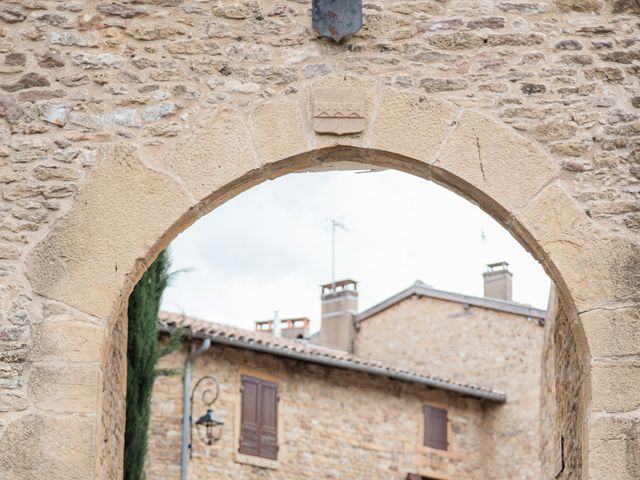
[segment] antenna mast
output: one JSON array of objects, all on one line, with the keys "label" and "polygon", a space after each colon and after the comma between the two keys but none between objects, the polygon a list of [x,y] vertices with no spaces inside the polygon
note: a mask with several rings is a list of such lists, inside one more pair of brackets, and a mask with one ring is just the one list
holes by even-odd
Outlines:
[{"label": "antenna mast", "polygon": [[336,279],[335,274],[335,238],[336,228],[341,228],[347,232],[347,227],[341,222],[332,217],[331,222],[332,245],[331,252],[332,256],[331,261],[332,266],[331,267],[331,280],[332,286],[335,290]]}]

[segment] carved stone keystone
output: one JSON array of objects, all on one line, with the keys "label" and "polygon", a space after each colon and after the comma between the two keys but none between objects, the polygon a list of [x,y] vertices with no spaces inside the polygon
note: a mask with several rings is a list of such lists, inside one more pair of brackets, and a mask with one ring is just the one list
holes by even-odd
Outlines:
[{"label": "carved stone keystone", "polygon": [[339,135],[358,133],[362,132],[365,128],[365,101],[360,90],[352,88],[331,88],[327,89],[318,89],[314,91],[313,108],[314,130],[318,133],[323,133]]}]

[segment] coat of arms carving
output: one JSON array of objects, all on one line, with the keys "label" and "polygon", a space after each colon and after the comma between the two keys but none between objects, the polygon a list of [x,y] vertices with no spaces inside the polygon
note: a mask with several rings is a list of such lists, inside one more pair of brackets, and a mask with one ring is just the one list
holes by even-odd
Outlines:
[{"label": "coat of arms carving", "polygon": [[365,101],[358,89],[343,88],[315,89],[314,96],[313,114],[314,120],[314,130],[318,133],[328,133],[338,135],[358,133],[364,130],[366,121],[365,116]]}]

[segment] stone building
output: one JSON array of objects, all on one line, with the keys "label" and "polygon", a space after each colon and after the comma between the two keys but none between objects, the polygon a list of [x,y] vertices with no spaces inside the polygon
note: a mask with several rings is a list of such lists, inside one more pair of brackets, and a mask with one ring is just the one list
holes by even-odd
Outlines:
[{"label": "stone building", "polygon": [[[640,477],[640,223],[640,125],[638,42],[640,6],[636,0],[378,0],[362,3],[363,29],[339,42],[321,37],[311,28],[310,0],[160,0],[112,1],[3,0],[0,9],[0,479],[116,479],[122,476],[127,330],[126,299],[148,265],[183,229],[237,194],[267,180],[296,172],[370,167],[394,169],[437,182],[474,203],[496,219],[541,263],[557,289],[544,360],[544,438],[565,451],[562,479],[635,480]],[[326,121],[327,90],[353,110]]]},{"label": "stone building", "polygon": [[[221,439],[211,447],[195,440],[193,457],[188,466],[190,478],[356,479],[539,479],[541,474],[539,422],[540,406],[540,360],[545,312],[511,301],[511,272],[503,268],[485,273],[485,294],[500,295],[510,299],[480,298],[437,290],[419,283],[358,314],[356,282],[348,280],[322,286],[322,326],[319,334],[307,335],[305,319],[276,320],[284,325],[280,332],[271,331],[275,321],[257,322],[254,332],[163,313],[159,321],[162,333],[182,325],[190,333],[183,349],[163,361],[161,366],[174,369],[183,365],[193,344],[208,336],[214,345],[193,362],[194,380],[211,374],[219,381],[221,394],[214,411],[226,422]],[[178,479],[182,438],[182,378],[159,377],[154,390],[147,474],[150,480]],[[246,419],[247,412],[261,411],[264,406],[273,435],[260,450],[254,423]],[[265,405],[248,388],[265,382],[279,401]],[[243,430],[246,421],[250,424],[248,433]],[[496,280],[502,290],[493,287]]]}]

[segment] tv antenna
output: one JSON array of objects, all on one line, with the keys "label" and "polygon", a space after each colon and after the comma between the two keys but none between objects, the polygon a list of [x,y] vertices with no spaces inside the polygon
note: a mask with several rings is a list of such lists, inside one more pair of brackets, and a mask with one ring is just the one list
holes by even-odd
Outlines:
[{"label": "tv antenna", "polygon": [[331,283],[333,288],[335,289],[336,280],[335,273],[335,260],[336,258],[335,253],[335,246],[336,230],[339,228],[345,231],[348,231],[348,229],[343,222],[341,218],[330,218],[331,232]]}]

